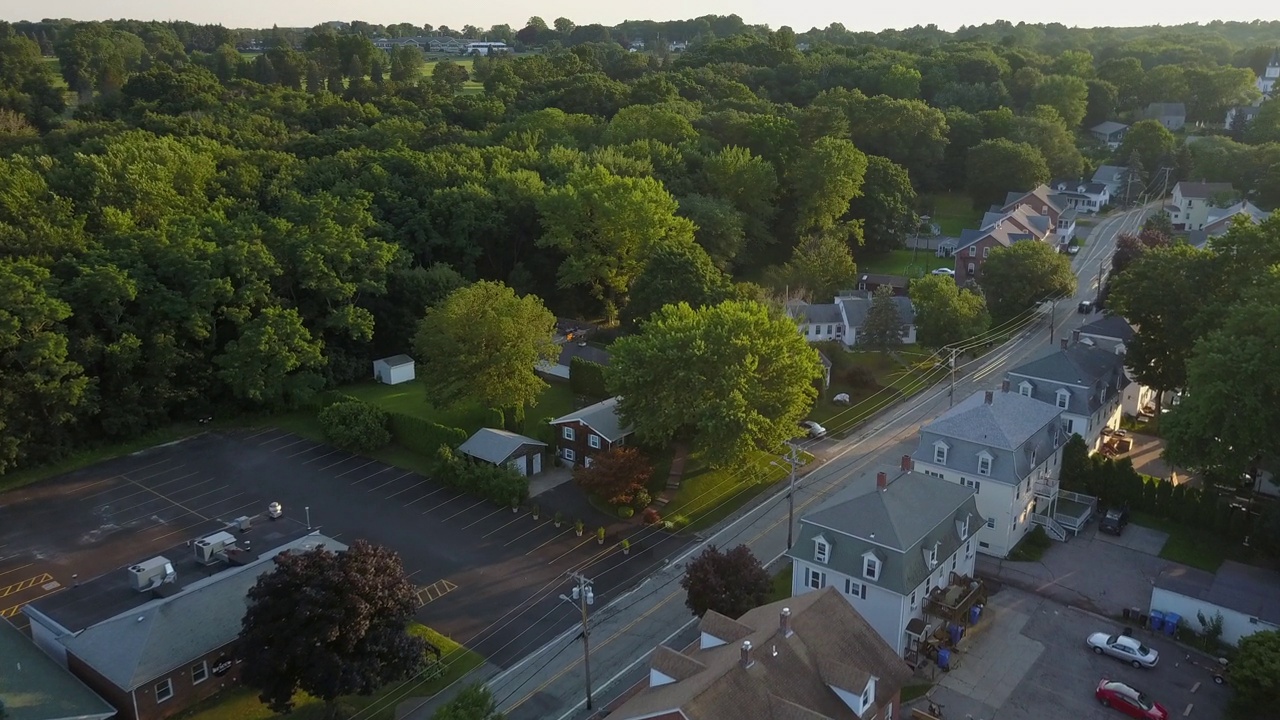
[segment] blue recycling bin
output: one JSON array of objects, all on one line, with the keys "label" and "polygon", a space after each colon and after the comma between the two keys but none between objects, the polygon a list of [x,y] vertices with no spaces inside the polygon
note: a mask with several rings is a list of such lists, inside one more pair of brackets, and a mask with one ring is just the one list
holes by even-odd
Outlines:
[{"label": "blue recycling bin", "polygon": [[1150,615],[1150,629],[1156,632],[1161,632],[1163,629],[1164,619],[1164,615],[1162,611],[1152,609]]},{"label": "blue recycling bin", "polygon": [[953,623],[948,626],[949,637],[952,645],[954,646],[958,645],[963,636],[964,630],[963,626]]},{"label": "blue recycling bin", "polygon": [[970,625],[976,625],[980,617],[982,610],[982,605],[973,605],[970,610],[969,615]]},{"label": "blue recycling bin", "polygon": [[1165,615],[1164,622],[1164,632],[1168,635],[1172,636],[1175,635],[1181,618],[1178,614],[1170,612]]},{"label": "blue recycling bin", "polygon": [[937,663],[939,668],[945,671],[950,669],[950,649],[942,648],[938,652],[938,656]]}]

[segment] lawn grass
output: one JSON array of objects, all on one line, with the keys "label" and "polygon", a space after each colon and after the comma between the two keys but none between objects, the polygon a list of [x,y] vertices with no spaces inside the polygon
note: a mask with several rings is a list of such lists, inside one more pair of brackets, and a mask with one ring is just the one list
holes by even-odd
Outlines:
[{"label": "lawn grass", "polygon": [[[832,362],[832,385],[821,392],[808,418],[823,424],[832,435],[843,435],[867,418],[903,397],[912,395],[926,387],[927,372],[933,368],[931,362],[927,367],[925,361],[932,356],[914,349],[893,354],[876,352],[849,352],[837,343],[822,343],[818,347]],[[875,376],[875,386],[854,386],[847,383],[844,378],[847,371],[854,366],[868,369]],[[834,404],[831,399],[842,392],[850,396],[849,404]]]},{"label": "lawn grass", "polygon": [[[674,527],[696,530],[712,526],[731,514],[768,487],[788,476],[788,466],[778,455],[754,450],[742,463],[719,468],[709,468],[696,455],[689,459],[680,489],[664,509],[664,518],[672,523]],[[812,455],[802,453],[802,462],[811,462]]]},{"label": "lawn grass", "polygon": [[1178,522],[1154,516],[1144,512],[1133,512],[1131,518],[1133,524],[1167,533],[1169,537],[1160,553],[1159,557],[1214,573],[1225,559],[1246,563],[1251,561],[1252,555],[1249,549],[1226,540],[1211,532],[1187,526]]},{"label": "lawn grass", "polygon": [[417,417],[427,421],[451,427],[458,427],[471,434],[484,425],[490,413],[478,405],[469,405],[454,409],[439,409],[430,404],[425,386],[418,379],[409,382],[393,385],[369,381],[343,387],[339,391],[389,411]]},{"label": "lawn grass", "polygon": [[907,703],[920,697],[924,697],[933,686],[932,683],[914,683],[902,687],[900,694],[900,703]]},{"label": "lawn grass", "polygon": [[[418,623],[411,623],[409,633],[426,639],[442,651],[442,661],[446,664],[443,674],[415,687],[413,683],[393,683],[370,696],[351,696],[340,699],[340,717],[350,717],[358,713],[365,720],[393,720],[396,706],[404,700],[413,697],[427,697],[435,694],[483,663],[483,657]],[[178,716],[182,720],[269,720],[279,717],[259,701],[256,691],[241,686],[221,692]],[[322,701],[300,692],[294,698],[295,706],[289,717],[293,720],[320,720],[325,717],[325,706]]]},{"label": "lawn grass", "polygon": [[954,259],[937,257],[933,251],[925,249],[916,250],[906,249],[898,249],[882,255],[868,255],[858,258],[857,266],[859,273],[894,275],[911,279],[921,277],[939,267],[954,267],[955,263]]},{"label": "lawn grass", "polygon": [[1007,560],[1019,562],[1038,562],[1053,542],[1041,527],[1037,526],[1024,536],[1012,549],[1007,556]]},{"label": "lawn grass", "polygon": [[958,237],[964,229],[975,229],[980,224],[983,212],[973,207],[972,200],[966,195],[958,193],[942,193],[929,196],[926,200],[932,204],[931,222],[940,228],[942,235],[949,237]]},{"label": "lawn grass", "polygon": [[793,570],[793,566],[789,561],[782,569],[773,576],[771,587],[766,603],[771,603],[791,597]]}]

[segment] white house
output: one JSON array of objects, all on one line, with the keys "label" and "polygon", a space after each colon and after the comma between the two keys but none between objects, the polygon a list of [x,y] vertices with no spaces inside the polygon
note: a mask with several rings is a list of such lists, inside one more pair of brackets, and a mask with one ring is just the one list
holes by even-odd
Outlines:
[{"label": "white house", "polygon": [[786,553],[792,560],[792,596],[798,596],[833,586],[899,655],[904,657],[909,647],[908,624],[927,615],[926,601],[934,589],[955,586],[967,588],[973,575],[976,551],[973,535],[984,523],[975,503],[975,490],[911,471],[910,457],[905,455],[902,467],[892,473],[878,472],[876,489],[860,496],[828,504],[801,519],[797,543]]},{"label": "white house", "polygon": [[[1080,343],[1095,346],[1122,355],[1126,354],[1127,346],[1135,336],[1135,329],[1123,317],[1108,314],[1099,319],[1081,326],[1078,330]],[[1121,397],[1121,413],[1132,417],[1154,404],[1156,394],[1154,390],[1137,381],[1131,369],[1126,366],[1126,375],[1130,379],[1123,389]]]},{"label": "white house", "polygon": [[415,365],[413,359],[407,355],[401,354],[380,359],[373,361],[373,378],[379,382],[390,385],[398,384],[414,380],[415,376]]},{"label": "white house", "polygon": [[[859,343],[859,334],[873,301],[866,293],[859,295],[849,293],[837,296],[831,304],[812,304],[802,301],[794,300],[787,303],[787,312],[797,323],[801,334],[811,342],[838,341],[851,348]],[[899,317],[903,324],[901,338],[902,344],[913,344],[917,343],[914,305],[908,297],[893,296],[892,300],[898,308]]]},{"label": "white house", "polygon": [[1110,203],[1111,197],[1108,186],[1103,183],[1083,180],[1061,180],[1054,180],[1051,184],[1052,189],[1060,195],[1066,198],[1069,206],[1082,213],[1096,213]]},{"label": "white house", "polygon": [[1100,448],[1103,428],[1118,428],[1121,416],[1121,400],[1123,391],[1130,383],[1124,367],[1124,357],[1114,351],[1081,342],[1081,330],[1073,331],[1074,344],[1066,338],[1061,339],[1061,348],[1055,352],[1007,371],[1006,382],[1012,391],[1055,406],[1062,411],[1063,428],[1069,437],[1072,433],[1081,435],[1092,452]]},{"label": "white house", "polygon": [[912,456],[916,471],[976,490],[978,511],[987,521],[977,534],[979,552],[1003,558],[1035,524],[1044,525],[1049,536],[1064,542],[1070,532],[1076,532],[1093,513],[1092,499],[1059,490],[1057,476],[1066,439],[1061,420],[1061,408],[1017,393],[984,391],[966,398],[921,429],[917,449]]},{"label": "white house", "polygon": [[1101,165],[1097,170],[1092,177],[1092,182],[1105,185],[1110,196],[1113,198],[1120,196],[1122,188],[1125,182],[1128,171],[1127,167],[1110,165]]},{"label": "white house", "polygon": [[546,443],[521,435],[500,429],[482,428],[458,447],[458,452],[474,459],[495,465],[505,465],[525,476],[531,476],[541,473],[543,468],[543,454],[547,447]]},{"label": "white house", "polygon": [[1262,75],[1258,76],[1255,85],[1262,95],[1262,99],[1267,99],[1272,97],[1277,82],[1280,82],[1280,49],[1276,49],[1273,53]]},{"label": "white house", "polygon": [[1215,183],[1182,181],[1175,185],[1171,204],[1165,208],[1170,214],[1174,231],[1191,231],[1205,229],[1211,209],[1216,208],[1212,203],[1216,196],[1228,195],[1234,193],[1234,187],[1229,183]]},{"label": "white house", "polygon": [[1272,570],[1246,565],[1228,560],[1221,565],[1216,574],[1179,565],[1166,569],[1156,579],[1151,593],[1150,610],[1165,614],[1174,613],[1181,617],[1179,623],[1198,632],[1202,630],[1197,615],[1202,614],[1210,621],[1219,613],[1223,619],[1222,641],[1236,645],[1243,637],[1265,630],[1280,630],[1280,577]]},{"label": "white house", "polygon": [[1270,218],[1271,213],[1263,210],[1247,200],[1243,200],[1227,208],[1209,207],[1203,228],[1188,233],[1188,243],[1198,248],[1204,249],[1211,239],[1225,235],[1234,223],[1237,217],[1242,217],[1249,222],[1259,224]]}]

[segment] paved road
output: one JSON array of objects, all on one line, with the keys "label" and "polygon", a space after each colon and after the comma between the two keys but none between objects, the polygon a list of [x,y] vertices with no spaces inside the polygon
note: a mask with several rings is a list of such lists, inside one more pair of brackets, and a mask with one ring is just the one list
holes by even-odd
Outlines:
[{"label": "paved road", "polygon": [[[684,605],[684,593],[679,584],[685,561],[703,548],[701,543],[678,556],[630,592],[591,612],[591,670],[597,707],[622,692],[644,673],[644,665],[652,648],[684,633],[695,621]],[[795,498],[796,518],[837,496],[862,494],[872,489],[877,468],[897,465],[899,457],[914,450],[918,428],[948,407],[952,384],[944,381],[901,404],[886,410],[857,432],[844,439],[824,441],[810,448],[825,462],[799,483]],[[1092,318],[1076,314],[1078,301],[1095,298],[1101,270],[1110,257],[1117,233],[1135,230],[1147,210],[1137,209],[1107,217],[1091,230],[1085,249],[1072,260],[1080,280],[1074,297],[1059,301],[1002,345],[975,360],[959,360],[953,394],[957,401],[976,391],[999,385],[1001,371],[1050,352],[1057,339]],[[487,679],[500,707],[513,720],[540,718],[552,720],[586,717],[582,657],[577,626],[569,626],[562,635],[509,669]],[[729,547],[744,543],[766,564],[780,558],[786,547],[788,509],[784,487],[723,522],[704,539],[706,543]],[[436,703],[414,701],[409,687],[399,713],[426,719]]]}]

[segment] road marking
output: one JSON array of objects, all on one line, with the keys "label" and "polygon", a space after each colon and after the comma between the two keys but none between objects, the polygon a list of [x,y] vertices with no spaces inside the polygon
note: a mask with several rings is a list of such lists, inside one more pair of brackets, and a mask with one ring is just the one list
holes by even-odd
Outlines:
[{"label": "road marking", "polygon": [[298,451],[287,456],[287,458],[291,458],[317,450],[326,447],[322,444],[316,444],[312,447],[308,448]]},{"label": "road marking", "polygon": [[[370,492],[379,489],[397,481],[413,474],[412,472],[406,472],[401,475],[369,489]],[[412,485],[409,487],[413,487]]]},{"label": "road marking", "polygon": [[413,500],[406,503],[406,507],[415,503],[420,500],[427,498],[445,489],[443,486],[440,487],[417,498]]},{"label": "road marking", "polygon": [[451,515],[443,520],[446,521],[451,520],[459,515],[468,511],[484,503],[489,501],[482,499],[471,505]]},{"label": "road marking", "polygon": [[59,591],[64,587],[59,586],[32,599],[26,602],[15,605],[11,607],[0,610],[0,618],[11,618],[17,615],[23,606]]},{"label": "road marking", "polygon": [[[271,449],[272,452],[277,452],[282,451],[288,448],[303,442],[308,442],[307,438],[301,438],[287,445],[286,445]],[[292,455],[288,456],[292,458]]]},{"label": "road marking", "polygon": [[1195,694],[1198,690],[1202,682],[1198,681],[1194,683],[1194,684],[1190,690],[1190,694]]},{"label": "road marking", "polygon": [[353,481],[353,485],[359,484],[365,480],[385,472],[393,468],[390,466],[384,466],[383,468],[376,471],[357,480]]},{"label": "road marking", "polygon": [[138,486],[162,499],[167,501],[178,507],[206,520],[212,519],[190,508],[186,505],[171,498],[130,478],[125,475],[120,476],[128,482]]},{"label": "road marking", "polygon": [[278,429],[270,426],[244,438],[244,440],[251,440],[257,437],[266,433],[275,431]]},{"label": "road marking", "polygon": [[310,459],[301,463],[304,465],[312,463],[330,456],[335,453],[340,451],[336,449],[334,449],[329,452],[315,458]]},{"label": "road marking", "polygon": [[502,508],[498,508],[465,526],[464,525],[463,529],[468,529],[473,526],[485,520],[502,511]]},{"label": "road marking", "polygon": [[432,602],[457,589],[457,585],[447,580],[443,579],[417,589],[416,594],[420,608]]},{"label": "road marking", "polygon": [[0,575],[2,575],[18,571],[31,566],[34,563],[28,563],[6,571],[0,572]]},{"label": "road marking", "polygon": [[0,598],[8,596],[48,582],[52,581],[53,577],[47,573],[41,574],[4,587],[0,587]]},{"label": "road marking", "polygon": [[1183,717],[1188,717],[1192,711],[1194,704],[1189,703],[1182,714]]},{"label": "road marking", "polygon": [[[342,477],[350,473],[368,466],[378,461],[370,460],[358,466],[342,472],[334,477],[338,478]],[[324,470],[352,459],[359,459],[359,456],[354,456],[337,462],[320,469]]]}]

